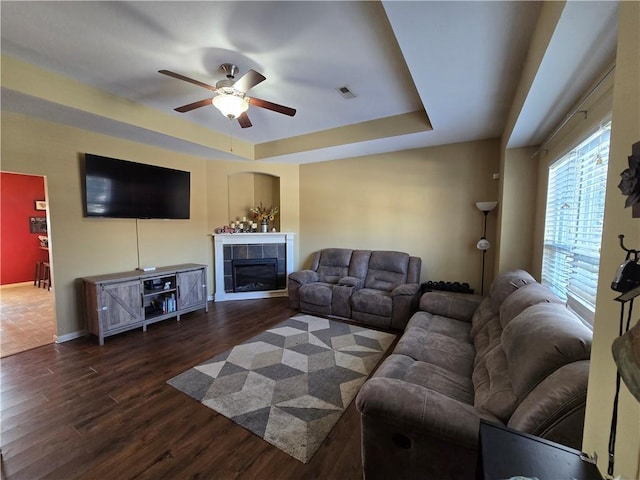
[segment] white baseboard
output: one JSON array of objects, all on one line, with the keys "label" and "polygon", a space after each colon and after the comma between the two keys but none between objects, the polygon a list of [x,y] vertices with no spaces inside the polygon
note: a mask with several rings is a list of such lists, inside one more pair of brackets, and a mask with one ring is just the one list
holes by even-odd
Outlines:
[{"label": "white baseboard", "polygon": [[83,330],[81,331],[77,331],[62,335],[56,335],[55,338],[55,343],[62,343],[78,338],[85,336],[87,336],[87,332]]},{"label": "white baseboard", "polygon": [[0,289],[9,288],[21,287],[31,285],[33,285],[33,281],[29,281],[25,282],[15,283],[10,284],[0,285]]}]

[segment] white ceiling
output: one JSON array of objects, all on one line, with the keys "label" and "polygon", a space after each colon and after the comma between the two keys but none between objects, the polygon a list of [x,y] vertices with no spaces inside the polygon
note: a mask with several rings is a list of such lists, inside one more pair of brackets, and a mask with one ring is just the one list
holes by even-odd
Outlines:
[{"label": "white ceiling", "polygon": [[[302,163],[496,137],[502,134],[540,10],[541,2],[454,2],[402,1],[270,2],[53,2],[1,1],[1,52],[138,103],[255,145],[413,112],[426,111],[434,130],[390,136],[271,157],[267,160]],[[510,146],[535,145],[545,138],[583,91],[615,56],[617,2],[570,2],[565,10],[512,136]],[[238,158],[230,153],[51,102],[2,87],[2,109],[29,114],[75,126],[209,158]],[[252,128],[242,129],[209,106],[181,115],[172,108],[209,97],[206,89],[156,73],[165,68],[211,84],[224,77],[218,66],[226,61],[237,64],[241,74],[252,68],[268,78],[250,91],[250,95],[298,109],[294,118],[251,106]],[[345,101],[335,89],[348,85],[357,97]]]}]

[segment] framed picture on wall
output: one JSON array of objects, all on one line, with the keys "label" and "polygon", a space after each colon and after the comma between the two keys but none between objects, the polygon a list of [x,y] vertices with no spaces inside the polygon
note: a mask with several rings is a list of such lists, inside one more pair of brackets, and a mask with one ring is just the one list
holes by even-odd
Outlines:
[{"label": "framed picture on wall", "polygon": [[46,217],[30,217],[29,219],[30,233],[47,233],[47,228]]},{"label": "framed picture on wall", "polygon": [[35,210],[42,211],[46,210],[47,204],[47,202],[43,200],[36,200],[35,203]]}]

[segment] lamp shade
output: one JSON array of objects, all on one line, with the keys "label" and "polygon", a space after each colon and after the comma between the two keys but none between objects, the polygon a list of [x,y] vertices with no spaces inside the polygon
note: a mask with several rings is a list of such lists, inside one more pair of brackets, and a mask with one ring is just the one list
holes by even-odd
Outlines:
[{"label": "lamp shade", "polygon": [[482,202],[476,202],[476,207],[480,210],[484,212],[488,212],[492,210],[497,206],[498,202],[496,201],[486,201]]},{"label": "lamp shade", "polygon": [[489,241],[485,238],[483,237],[477,242],[476,247],[478,249],[484,251],[488,250],[490,247],[491,246]]},{"label": "lamp shade", "polygon": [[219,94],[213,98],[212,104],[221,111],[223,115],[224,115],[230,119],[235,119],[248,110],[249,105],[247,101],[240,96],[232,94]]}]

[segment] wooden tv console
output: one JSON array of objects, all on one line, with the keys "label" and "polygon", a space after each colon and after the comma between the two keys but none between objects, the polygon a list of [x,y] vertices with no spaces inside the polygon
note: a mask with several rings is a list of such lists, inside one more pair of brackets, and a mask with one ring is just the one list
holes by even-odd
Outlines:
[{"label": "wooden tv console", "polygon": [[180,315],[203,308],[208,312],[206,277],[206,266],[198,264],[182,264],[158,268],[152,271],[137,270],[82,278],[84,313],[87,320],[89,332],[97,336],[102,346],[105,337],[140,327],[146,332],[147,325],[176,316],[180,321]]}]

